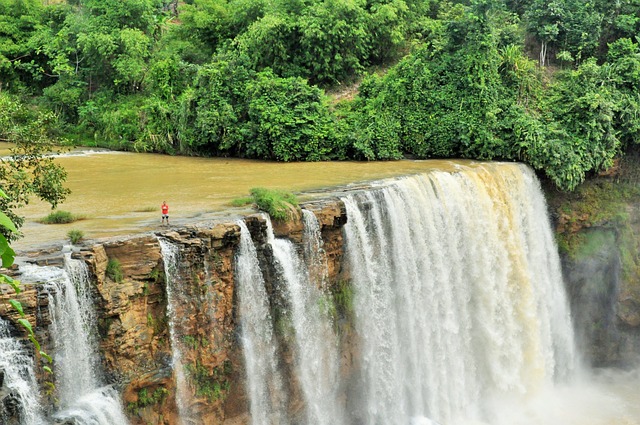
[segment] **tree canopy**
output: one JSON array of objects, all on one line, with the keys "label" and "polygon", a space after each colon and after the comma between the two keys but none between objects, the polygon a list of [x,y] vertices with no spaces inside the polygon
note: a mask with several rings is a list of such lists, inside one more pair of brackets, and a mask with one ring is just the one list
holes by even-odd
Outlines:
[{"label": "tree canopy", "polygon": [[545,174],[561,189],[572,190],[588,175],[609,168],[616,156],[636,147],[640,130],[640,54],[637,36],[640,23],[640,3],[566,0],[521,2],[512,0],[188,0],[70,0],[64,1],[0,0],[0,87],[50,131],[65,135],[81,143],[97,143],[120,149],[185,154],[233,156],[288,161],[343,159],[390,160],[409,156],[419,158],[454,157],[524,161]]}]

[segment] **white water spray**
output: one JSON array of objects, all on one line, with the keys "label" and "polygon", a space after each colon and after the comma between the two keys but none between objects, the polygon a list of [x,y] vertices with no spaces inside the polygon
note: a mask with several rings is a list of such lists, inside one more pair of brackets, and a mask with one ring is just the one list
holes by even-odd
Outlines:
[{"label": "white water spray", "polygon": [[40,267],[27,265],[21,268],[25,280],[43,282],[49,294],[49,309],[51,320],[51,334],[54,344],[53,352],[56,392],[62,410],[52,415],[56,423],[74,423],[80,425],[123,425],[128,423],[123,411],[118,394],[115,390],[104,385],[99,357],[97,352],[95,315],[91,298],[89,275],[86,265],[83,261],[72,259],[69,253],[65,255],[65,270],[53,267]]}]

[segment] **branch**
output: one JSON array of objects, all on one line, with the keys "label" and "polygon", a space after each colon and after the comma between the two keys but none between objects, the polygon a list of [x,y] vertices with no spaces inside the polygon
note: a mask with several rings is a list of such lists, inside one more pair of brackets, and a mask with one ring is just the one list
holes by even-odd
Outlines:
[{"label": "branch", "polygon": [[26,54],[13,59],[8,60],[11,62],[12,62],[16,61],[31,55],[31,53],[28,53]]}]

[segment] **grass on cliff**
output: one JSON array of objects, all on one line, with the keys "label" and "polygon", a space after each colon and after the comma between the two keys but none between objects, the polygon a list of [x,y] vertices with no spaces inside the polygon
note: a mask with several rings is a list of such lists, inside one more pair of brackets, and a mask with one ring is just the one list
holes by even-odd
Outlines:
[{"label": "grass on cliff", "polygon": [[250,197],[239,198],[232,201],[231,205],[238,207],[248,205],[252,203],[256,205],[259,210],[267,212],[272,219],[279,221],[285,221],[293,215],[293,212],[299,208],[299,204],[296,196],[289,192],[279,190],[269,189],[259,187],[250,189]]},{"label": "grass on cliff", "polygon": [[83,231],[78,229],[72,229],[67,232],[67,236],[72,244],[75,244],[79,242],[83,239],[85,235]]},{"label": "grass on cliff", "polygon": [[124,278],[122,267],[120,261],[117,259],[109,259],[106,269],[106,275],[113,281],[117,283],[121,283]]}]

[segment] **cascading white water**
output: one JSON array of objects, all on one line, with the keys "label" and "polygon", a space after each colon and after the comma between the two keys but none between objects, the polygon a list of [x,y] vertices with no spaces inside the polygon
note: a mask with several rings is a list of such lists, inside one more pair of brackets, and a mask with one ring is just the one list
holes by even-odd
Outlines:
[{"label": "cascading white water", "polygon": [[[295,332],[296,352],[296,366],[300,383],[305,397],[306,407],[306,425],[340,425],[344,423],[344,414],[342,406],[338,402],[339,386],[339,366],[337,344],[337,338],[332,329],[332,324],[327,308],[330,294],[324,292],[315,284],[310,281],[308,267],[301,259],[292,242],[286,239],[275,238],[269,217],[265,217],[267,221],[267,238],[272,247],[275,260],[280,267],[278,278],[284,283],[291,310],[291,321]],[[306,245],[316,248],[316,256],[311,261],[316,267],[319,261],[326,271],[326,263],[322,265],[318,224],[317,221],[305,215],[308,224]]]},{"label": "cascading white water", "polygon": [[[3,375],[3,386],[13,397],[17,398],[20,420],[23,425],[39,425],[44,424],[37,383],[34,372],[34,367],[32,358],[23,345],[18,339],[11,337],[8,325],[4,320],[0,320],[0,370]],[[0,423],[4,423],[9,420],[3,416],[3,411],[0,407]]]},{"label": "cascading white water", "polygon": [[323,247],[324,243],[322,239],[320,225],[317,218],[313,212],[303,208],[302,213],[304,228],[303,240],[304,244],[304,251],[306,262],[309,272],[309,277],[312,283],[318,288],[325,290],[328,277],[328,267],[326,253]]},{"label": "cascading white water", "polygon": [[65,270],[53,267],[40,267],[29,265],[21,267],[24,280],[44,283],[49,295],[49,311],[52,323],[50,331],[54,346],[53,352],[56,392],[61,410],[55,413],[53,417],[56,423],[74,423],[80,425],[122,425],[128,423],[123,411],[117,391],[105,385],[100,372],[101,368],[94,336],[96,332],[96,321],[90,294],[90,283],[87,267],[83,261],[72,259],[69,253],[65,255]]},{"label": "cascading white water", "polygon": [[172,364],[175,375],[176,387],[176,403],[178,410],[178,420],[182,422],[187,418],[188,391],[184,367],[182,363],[182,345],[178,334],[179,320],[176,313],[176,307],[180,300],[180,291],[177,285],[178,272],[179,250],[178,246],[160,237],[159,242],[163,259],[166,283],[167,305],[167,315],[172,354]]},{"label": "cascading white water", "polygon": [[285,407],[287,402],[277,361],[277,343],[275,338],[267,293],[256,250],[247,226],[243,221],[238,221],[241,231],[241,235],[235,263],[241,340],[246,369],[247,389],[250,402],[251,425],[284,425],[288,423]]},{"label": "cascading white water", "polygon": [[577,363],[569,314],[563,288],[559,262],[546,212],[546,206],[535,175],[525,166],[501,164],[462,170],[455,173],[437,172],[404,178],[378,188],[344,197],[348,218],[345,230],[347,255],[355,292],[356,328],[362,340],[362,378],[363,406],[359,406],[362,423],[369,425],[402,425],[430,418],[445,424],[484,421],[503,424],[497,406],[502,398],[526,397],[571,375]]},{"label": "cascading white water", "polygon": [[68,255],[65,259],[65,272],[60,274],[59,279],[51,279],[47,285],[49,296],[49,304],[52,323],[51,328],[55,346],[54,359],[56,370],[56,387],[58,391],[61,406],[68,407],[81,397],[99,386],[96,374],[99,369],[99,361],[95,351],[96,320],[90,295],[88,275],[85,264],[78,260],[73,260]]}]

